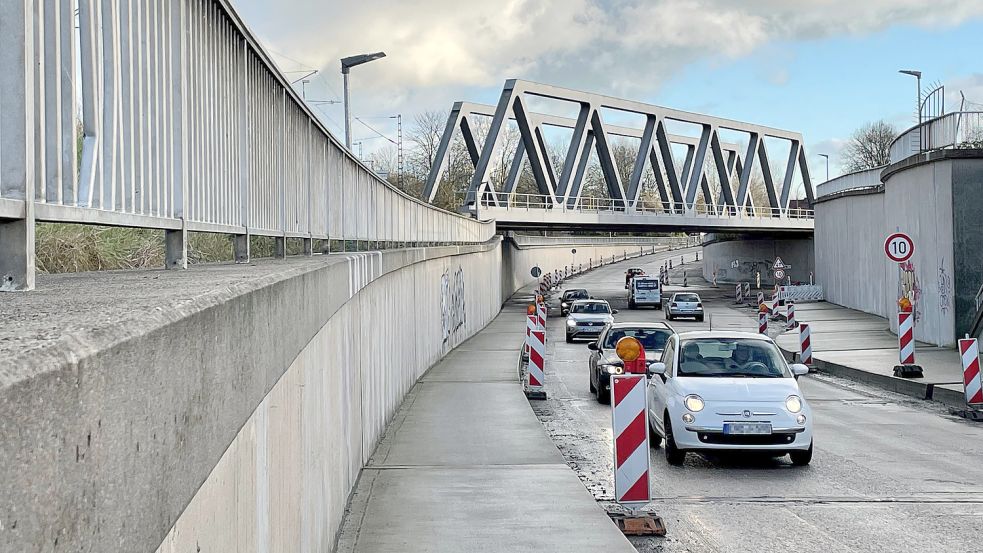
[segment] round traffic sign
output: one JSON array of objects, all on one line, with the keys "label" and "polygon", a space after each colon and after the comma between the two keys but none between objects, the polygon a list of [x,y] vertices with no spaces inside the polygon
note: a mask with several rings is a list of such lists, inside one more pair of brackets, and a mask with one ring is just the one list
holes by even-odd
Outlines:
[{"label": "round traffic sign", "polygon": [[914,245],[912,240],[908,235],[899,232],[889,235],[884,243],[884,251],[888,258],[893,262],[902,263],[908,260],[913,255]]},{"label": "round traffic sign", "polygon": [[574,247],[572,250],[571,248],[571,253],[574,254],[578,253],[577,252],[577,251]]},{"label": "round traffic sign", "polygon": [[542,273],[541,269],[537,266],[534,266],[531,270],[531,276],[534,278],[538,278]]},{"label": "round traffic sign", "polygon": [[778,269],[774,271],[774,273],[775,279],[780,281],[784,279],[786,275],[785,271],[782,269]]}]

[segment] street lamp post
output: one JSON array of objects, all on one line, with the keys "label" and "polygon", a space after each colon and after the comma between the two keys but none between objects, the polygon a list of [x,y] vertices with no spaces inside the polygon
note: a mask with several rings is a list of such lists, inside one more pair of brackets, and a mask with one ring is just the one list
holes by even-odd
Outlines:
[{"label": "street lamp post", "polygon": [[829,181],[829,155],[820,153],[819,156],[825,158],[826,176],[826,181]]},{"label": "street lamp post", "polygon": [[920,126],[922,122],[921,110],[922,104],[922,91],[920,83],[922,72],[915,70],[899,70],[899,73],[916,77],[916,123],[919,127],[919,153],[923,150],[922,130]]},{"label": "street lamp post", "polygon": [[383,52],[378,52],[370,54],[363,54],[347,57],[340,60],[344,83],[345,126],[346,143],[346,147],[350,150],[352,146],[351,123],[350,91],[349,88],[349,72],[352,67],[380,59],[387,55]]}]

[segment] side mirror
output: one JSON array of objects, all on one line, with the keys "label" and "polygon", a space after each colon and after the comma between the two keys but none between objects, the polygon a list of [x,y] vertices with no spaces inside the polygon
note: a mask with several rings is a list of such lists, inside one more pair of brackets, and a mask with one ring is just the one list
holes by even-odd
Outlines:
[{"label": "side mirror", "polygon": [[667,367],[666,367],[665,363],[659,362],[654,362],[647,365],[646,372],[649,378],[656,375],[664,375],[666,372]]},{"label": "side mirror", "polygon": [[809,368],[805,364],[795,363],[790,366],[792,372],[795,377],[806,375],[809,373]]},{"label": "side mirror", "polygon": [[613,309],[612,312],[612,314],[616,314],[620,311],[616,309]]},{"label": "side mirror", "polygon": [[596,342],[589,342],[587,345],[588,349],[592,351],[597,351],[599,350],[598,345]]}]

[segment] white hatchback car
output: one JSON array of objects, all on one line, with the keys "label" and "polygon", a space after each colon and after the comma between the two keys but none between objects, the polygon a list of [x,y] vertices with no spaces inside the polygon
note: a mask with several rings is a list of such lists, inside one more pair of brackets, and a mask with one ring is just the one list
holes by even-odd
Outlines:
[{"label": "white hatchback car", "polygon": [[812,413],[798,386],[796,377],[808,373],[808,367],[800,364],[788,365],[771,339],[757,334],[725,331],[697,331],[677,334],[670,338],[661,360],[649,366],[648,401],[651,446],[658,447],[664,438],[667,462],[674,465],[682,465],[687,451],[710,450],[761,450],[790,455],[793,464],[800,466],[810,464],[813,450]]}]

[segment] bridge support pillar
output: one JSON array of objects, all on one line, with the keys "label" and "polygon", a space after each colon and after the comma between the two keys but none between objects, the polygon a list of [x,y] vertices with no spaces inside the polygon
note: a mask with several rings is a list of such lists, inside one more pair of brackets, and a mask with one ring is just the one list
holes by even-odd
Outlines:
[{"label": "bridge support pillar", "polygon": [[187,250],[188,234],[185,228],[180,230],[165,230],[165,269],[187,269]]},{"label": "bridge support pillar", "polygon": [[35,227],[33,217],[33,202],[25,202],[30,211],[29,218],[9,221],[0,221],[0,292],[7,291],[24,291],[33,290],[35,285]]},{"label": "bridge support pillar", "polygon": [[244,264],[249,263],[251,258],[250,247],[250,238],[248,234],[244,234],[242,235],[234,235],[232,238],[233,251],[235,263]]},{"label": "bridge support pillar", "polygon": [[286,255],[286,237],[274,237],[274,258],[279,259],[285,259]]}]

